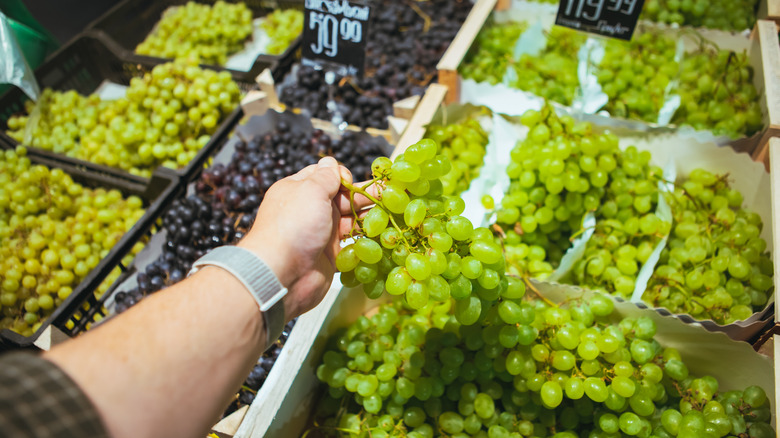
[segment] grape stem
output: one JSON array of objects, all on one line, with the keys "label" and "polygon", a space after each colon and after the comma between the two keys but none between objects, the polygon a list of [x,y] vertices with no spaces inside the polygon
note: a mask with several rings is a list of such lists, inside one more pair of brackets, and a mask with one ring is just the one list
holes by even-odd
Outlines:
[{"label": "grape stem", "polygon": [[[358,218],[357,214],[354,209],[353,195],[356,193],[363,195],[386,212],[393,226],[400,234],[408,250],[411,246],[404,235],[403,231],[401,229],[397,224],[391,212],[383,205],[381,201],[370,194],[363,188],[353,185],[342,178],[341,184],[350,191],[350,202],[356,222]],[[377,180],[374,180],[365,187],[367,187]]]},{"label": "grape stem", "polygon": [[558,305],[554,303],[550,300],[541,294],[541,292],[531,283],[530,278],[524,276],[522,279],[528,288],[532,290],[537,296],[549,305],[553,307],[558,307]]}]

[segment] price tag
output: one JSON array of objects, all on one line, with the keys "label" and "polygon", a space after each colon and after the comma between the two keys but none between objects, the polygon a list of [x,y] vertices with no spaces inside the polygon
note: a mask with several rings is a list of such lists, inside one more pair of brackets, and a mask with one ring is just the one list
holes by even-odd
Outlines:
[{"label": "price tag", "polygon": [[631,39],[645,0],[560,0],[559,7],[555,24],[583,31],[626,40]]},{"label": "price tag", "polygon": [[343,0],[305,0],[305,9],[302,55],[303,64],[328,69],[342,76],[359,76],[363,74],[365,65],[365,51],[368,34],[370,7],[362,3]]}]

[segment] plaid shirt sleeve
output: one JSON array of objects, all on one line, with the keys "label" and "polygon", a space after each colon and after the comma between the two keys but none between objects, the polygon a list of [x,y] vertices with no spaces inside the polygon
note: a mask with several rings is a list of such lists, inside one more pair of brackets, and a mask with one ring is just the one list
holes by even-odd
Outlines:
[{"label": "plaid shirt sleeve", "polygon": [[95,407],[73,380],[54,364],[32,353],[10,353],[0,356],[0,436],[9,437],[109,437],[108,433]]}]

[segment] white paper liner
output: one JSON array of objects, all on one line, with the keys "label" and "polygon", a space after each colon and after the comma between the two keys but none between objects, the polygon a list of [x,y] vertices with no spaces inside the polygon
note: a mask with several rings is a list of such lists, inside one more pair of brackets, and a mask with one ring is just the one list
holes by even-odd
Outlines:
[{"label": "white paper liner", "polygon": [[488,141],[484,158],[483,165],[480,169],[478,177],[472,180],[468,189],[460,194],[465,204],[465,210],[461,215],[469,219],[476,228],[481,224],[485,215],[485,209],[481,201],[482,196],[494,183],[496,173],[492,171],[494,162],[498,159],[498,145],[495,139],[494,121],[492,115],[482,115],[477,118],[480,125],[488,134]]},{"label": "white paper liner", "polygon": [[602,108],[608,101],[608,97],[602,90],[594,71],[603,58],[605,52],[603,40],[598,38],[589,37],[578,52],[578,62],[577,73],[580,86],[579,87],[572,103],[572,109],[588,114],[594,114]]},{"label": "white paper liner", "polygon": [[244,49],[230,56],[227,61],[224,67],[230,69],[240,71],[250,71],[258,56],[263,54],[267,54],[267,47],[273,41],[261,26],[267,17],[261,17],[253,20],[252,24],[253,28],[252,37],[246,41]]},{"label": "white paper liner", "polygon": [[668,233],[659,241],[651,254],[639,270],[635,282],[635,287],[631,299],[632,302],[638,302],[642,301],[642,296],[646,290],[648,281],[654,272],[662,251],[665,248],[673,228],[673,217],[671,209],[663,195],[664,192],[674,192],[674,186],[673,181],[676,181],[676,169],[673,161],[670,159],[668,165],[664,168],[663,175],[664,182],[659,180],[658,185],[659,190],[657,207],[655,214],[661,220],[670,224]]},{"label": "white paper liner", "polygon": [[558,281],[565,276],[584,255],[588,243],[590,239],[595,232],[596,222],[595,214],[592,212],[587,212],[583,219],[581,227],[582,233],[572,242],[572,246],[567,249],[560,261],[559,265],[551,275],[546,279],[550,281]]}]

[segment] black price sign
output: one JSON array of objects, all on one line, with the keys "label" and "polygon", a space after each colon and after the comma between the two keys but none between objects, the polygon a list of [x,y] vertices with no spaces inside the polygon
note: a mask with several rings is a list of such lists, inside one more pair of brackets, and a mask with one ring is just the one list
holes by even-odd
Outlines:
[{"label": "black price sign", "polygon": [[626,40],[630,40],[637,24],[638,18],[645,0],[560,0],[559,7],[555,24],[583,31]]},{"label": "black price sign", "polygon": [[365,50],[367,41],[370,12],[369,6],[359,3],[342,0],[305,0],[305,18],[303,36],[302,58],[304,64],[322,68],[327,68],[342,76],[358,76],[363,74],[365,61]]}]

